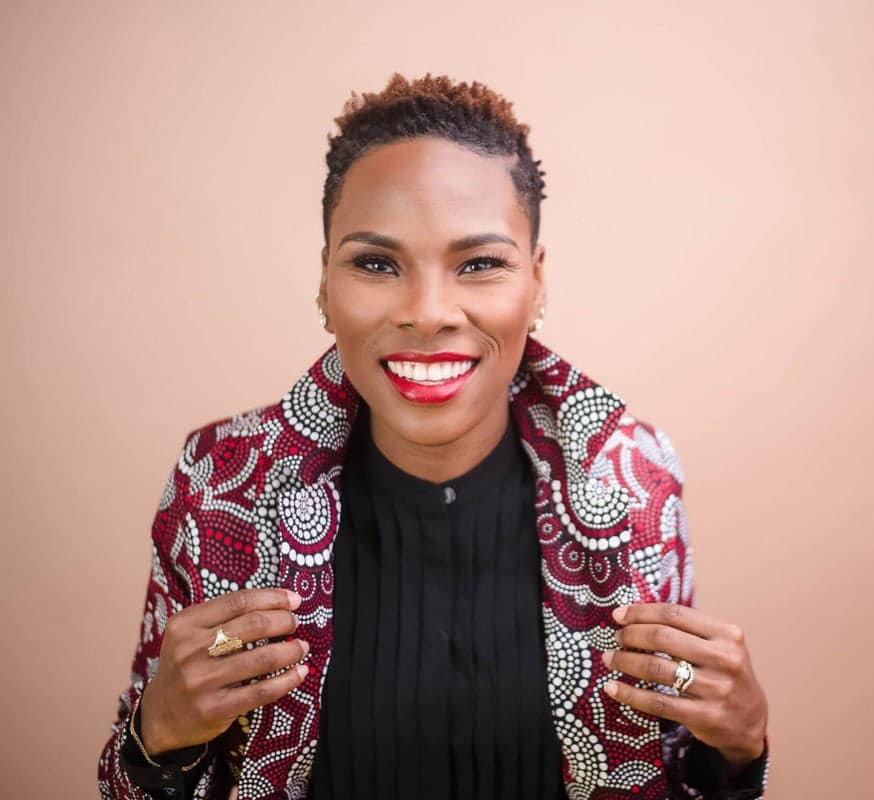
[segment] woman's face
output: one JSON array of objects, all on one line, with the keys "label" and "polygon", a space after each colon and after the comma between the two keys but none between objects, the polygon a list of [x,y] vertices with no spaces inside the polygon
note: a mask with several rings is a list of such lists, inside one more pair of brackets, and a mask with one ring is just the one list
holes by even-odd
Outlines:
[{"label": "woman's face", "polygon": [[412,445],[443,445],[469,438],[496,441],[506,426],[507,388],[521,360],[528,329],[545,301],[543,274],[544,249],[540,244],[530,253],[530,227],[509,174],[507,158],[484,156],[433,135],[382,145],[359,157],[348,170],[331,221],[328,247],[324,248],[320,300],[347,376],[369,406],[374,433]]}]

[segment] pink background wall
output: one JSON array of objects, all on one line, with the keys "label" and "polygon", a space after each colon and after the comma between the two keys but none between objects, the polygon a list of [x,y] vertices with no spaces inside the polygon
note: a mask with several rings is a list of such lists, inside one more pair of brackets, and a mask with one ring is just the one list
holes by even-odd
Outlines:
[{"label": "pink background wall", "polygon": [[770,798],[869,797],[871,785],[859,766],[869,747],[872,644],[871,406],[874,5],[860,0],[741,2],[440,2],[427,14],[418,2],[4,2],[0,3],[0,130],[3,370],[3,634],[0,753],[4,797],[96,797],[96,767],[133,654],[149,565],[149,530],[163,484],[186,433],[203,423],[277,399],[331,340],[320,330],[314,305],[321,241],[320,204],[327,134],[350,91],[377,91],[395,69],[411,77],[430,71],[485,82],[512,99],[547,174],[542,233],[551,295],[542,340],[626,399],[631,412],[666,429],[683,459],[701,608],[743,625],[770,701],[773,765]]}]

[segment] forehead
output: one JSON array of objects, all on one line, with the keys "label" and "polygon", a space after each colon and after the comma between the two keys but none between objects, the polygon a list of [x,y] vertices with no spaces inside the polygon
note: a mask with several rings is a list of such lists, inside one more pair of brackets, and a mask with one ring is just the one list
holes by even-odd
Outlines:
[{"label": "forehead", "polygon": [[520,204],[509,170],[512,161],[506,157],[483,156],[467,148],[438,137],[419,137],[376,147],[355,161],[346,174],[338,203],[331,220],[331,240],[336,243],[345,232],[356,230],[372,230],[420,245],[424,242],[438,244],[474,231],[487,231],[508,234],[518,242],[527,236],[528,220]]}]

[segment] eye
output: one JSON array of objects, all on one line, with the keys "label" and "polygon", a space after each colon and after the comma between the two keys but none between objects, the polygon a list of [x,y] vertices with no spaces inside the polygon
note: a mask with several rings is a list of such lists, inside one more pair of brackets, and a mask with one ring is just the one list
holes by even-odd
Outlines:
[{"label": "eye", "polygon": [[365,271],[377,274],[394,274],[395,270],[394,266],[390,260],[378,256],[368,255],[361,255],[353,259],[354,264]]},{"label": "eye", "polygon": [[[467,274],[490,271],[493,268],[505,266],[507,262],[503,259],[497,256],[483,256],[467,262],[463,266],[461,270],[461,274]],[[477,267],[475,266],[486,267],[483,269],[467,269],[470,267]]]}]

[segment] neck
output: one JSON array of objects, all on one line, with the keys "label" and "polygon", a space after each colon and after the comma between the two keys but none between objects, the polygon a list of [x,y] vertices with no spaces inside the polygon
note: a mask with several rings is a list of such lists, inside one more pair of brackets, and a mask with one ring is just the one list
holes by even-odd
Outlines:
[{"label": "neck", "polygon": [[500,442],[509,421],[509,403],[503,403],[500,412],[489,415],[478,425],[451,441],[432,443],[423,443],[405,438],[386,424],[383,419],[371,413],[370,418],[370,430],[373,441],[381,453],[397,467],[416,477],[436,483],[443,483],[467,472],[485,459]]}]

